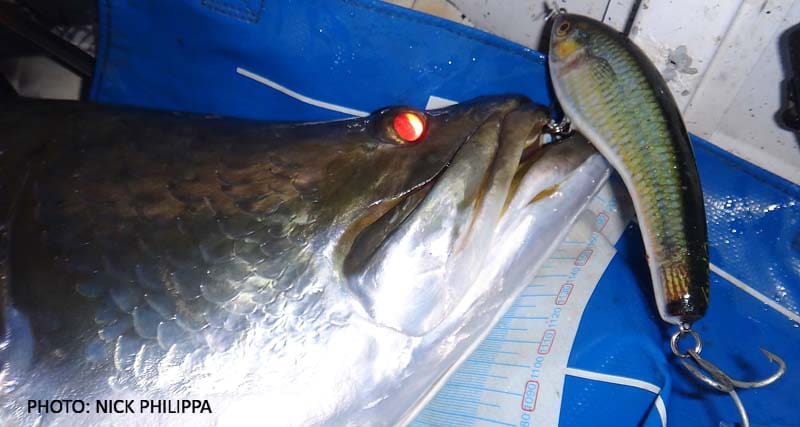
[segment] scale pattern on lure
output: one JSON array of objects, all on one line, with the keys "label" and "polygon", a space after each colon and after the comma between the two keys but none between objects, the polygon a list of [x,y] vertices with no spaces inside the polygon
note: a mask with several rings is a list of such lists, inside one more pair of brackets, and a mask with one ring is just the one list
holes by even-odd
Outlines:
[{"label": "scale pattern on lure", "polygon": [[562,107],[577,129],[585,134],[621,175],[633,198],[649,258],[650,268],[660,314],[667,321],[673,323],[690,322],[704,315],[708,302],[709,276],[706,223],[700,183],[689,138],[677,107],[659,73],[638,48],[622,35],[602,24],[581,16],[562,14],[555,17],[551,36],[549,63],[554,87]]}]

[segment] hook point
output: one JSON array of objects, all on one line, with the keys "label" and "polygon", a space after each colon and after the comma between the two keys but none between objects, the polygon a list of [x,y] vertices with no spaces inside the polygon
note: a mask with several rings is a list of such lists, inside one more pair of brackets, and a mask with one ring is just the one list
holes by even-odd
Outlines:
[{"label": "hook point", "polygon": [[763,348],[759,348],[762,353],[767,357],[770,362],[780,364],[778,365],[785,366],[785,363],[782,358],[771,352],[770,351]]}]

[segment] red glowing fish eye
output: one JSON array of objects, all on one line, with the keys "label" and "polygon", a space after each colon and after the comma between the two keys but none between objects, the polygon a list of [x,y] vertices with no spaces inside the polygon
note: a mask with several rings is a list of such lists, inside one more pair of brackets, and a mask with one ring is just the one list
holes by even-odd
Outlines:
[{"label": "red glowing fish eye", "polygon": [[421,116],[414,112],[406,111],[398,114],[394,117],[393,124],[394,132],[403,140],[407,142],[417,142],[422,136],[425,130],[425,123]]}]

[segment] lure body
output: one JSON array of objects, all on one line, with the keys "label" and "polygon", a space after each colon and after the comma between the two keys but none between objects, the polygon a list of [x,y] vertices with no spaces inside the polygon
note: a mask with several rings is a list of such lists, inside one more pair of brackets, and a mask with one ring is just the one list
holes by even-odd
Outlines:
[{"label": "lure body", "polygon": [[556,95],[565,113],[572,122],[609,161],[621,176],[632,197],[645,244],[659,312],[664,321],[676,324],[689,323],[703,316],[708,304],[709,272],[706,222],[700,182],[690,141],[679,111],[661,75],[640,49],[624,36],[602,23],[578,15],[560,14],[554,20],[550,43],[549,67]]}]

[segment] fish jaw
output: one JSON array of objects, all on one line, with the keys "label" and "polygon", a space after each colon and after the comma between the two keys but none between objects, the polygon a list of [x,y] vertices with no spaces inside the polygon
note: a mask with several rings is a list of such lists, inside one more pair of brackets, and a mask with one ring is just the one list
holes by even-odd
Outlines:
[{"label": "fish jaw", "polygon": [[[541,156],[533,166],[526,171],[519,188],[515,191],[511,205],[519,206],[504,213],[489,245],[482,249],[492,255],[470,281],[470,286],[459,302],[443,321],[422,337],[415,349],[410,365],[401,375],[402,379],[386,386],[388,390],[378,395],[388,396],[373,407],[363,411],[365,419],[399,419],[398,425],[408,425],[489,333],[565,237],[578,217],[586,208],[593,197],[606,181],[611,171],[608,162],[580,137],[576,136],[558,144],[546,145]],[[555,186],[559,189],[537,198],[542,192]]]},{"label": "fish jaw", "polygon": [[480,270],[486,256],[485,248],[490,244],[514,175],[525,147],[533,139],[537,140],[548,118],[546,110],[530,105],[524,105],[509,112],[493,114],[469,139],[456,154],[450,164],[436,179],[425,198],[374,254],[373,261],[363,271],[348,280],[349,287],[361,302],[367,313],[378,323],[413,336],[421,336],[436,327],[459,302],[472,284],[472,279]]}]

